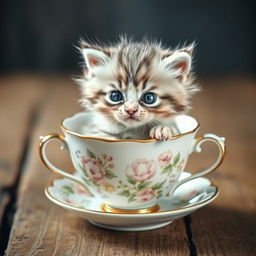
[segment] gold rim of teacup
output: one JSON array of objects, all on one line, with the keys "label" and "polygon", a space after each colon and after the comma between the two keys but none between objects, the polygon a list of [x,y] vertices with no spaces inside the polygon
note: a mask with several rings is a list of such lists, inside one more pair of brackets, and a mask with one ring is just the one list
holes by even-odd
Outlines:
[{"label": "gold rim of teacup", "polygon": [[[62,118],[61,124],[60,126],[63,132],[66,133],[70,134],[82,139],[87,139],[103,141],[108,142],[130,142],[147,143],[159,141],[156,139],[147,139],[143,140],[137,139],[111,139],[99,137],[95,137],[85,136],[76,132],[72,131],[65,127],[64,122],[67,118],[63,119]],[[187,135],[190,134],[191,134],[198,130],[200,126],[200,124],[196,118],[192,117],[197,123],[197,126],[193,129],[190,131],[173,136],[167,140],[174,140]],[[75,114],[72,116],[68,118],[71,118],[75,116]]]}]

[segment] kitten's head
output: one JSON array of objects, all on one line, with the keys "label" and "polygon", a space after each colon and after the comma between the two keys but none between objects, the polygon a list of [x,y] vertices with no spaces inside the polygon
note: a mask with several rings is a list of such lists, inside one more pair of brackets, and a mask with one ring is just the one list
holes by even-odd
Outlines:
[{"label": "kitten's head", "polygon": [[80,47],[82,53],[85,61],[85,68],[83,77],[79,81],[82,92],[82,97],[81,101],[84,107],[89,110],[102,115],[114,123],[121,124],[127,128],[140,126],[148,123],[168,121],[177,114],[184,112],[188,109],[190,97],[198,88],[193,83],[193,78],[191,70],[193,45],[184,48],[173,50],[163,48],[160,43],[146,41],[140,42],[135,42],[122,38],[118,44],[110,47],[104,47],[97,45],[91,45],[83,41]]}]

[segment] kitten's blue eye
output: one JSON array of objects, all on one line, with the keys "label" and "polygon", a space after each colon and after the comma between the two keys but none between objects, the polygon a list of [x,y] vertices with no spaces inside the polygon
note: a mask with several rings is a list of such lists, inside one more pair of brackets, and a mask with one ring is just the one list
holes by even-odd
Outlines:
[{"label": "kitten's blue eye", "polygon": [[142,98],[142,101],[146,104],[150,104],[148,105],[153,104],[156,102],[157,98],[156,94],[155,93],[147,92],[149,93],[145,93]]},{"label": "kitten's blue eye", "polygon": [[109,94],[111,95],[109,96],[111,101],[115,102],[119,102],[123,100],[123,96],[121,92],[119,91],[113,91]]}]

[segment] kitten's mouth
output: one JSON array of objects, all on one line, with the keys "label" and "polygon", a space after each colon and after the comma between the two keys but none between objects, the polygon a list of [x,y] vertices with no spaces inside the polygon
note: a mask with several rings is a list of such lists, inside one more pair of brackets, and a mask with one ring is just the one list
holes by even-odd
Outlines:
[{"label": "kitten's mouth", "polygon": [[122,122],[125,126],[130,127],[138,126],[138,124],[139,124],[141,120],[134,116],[129,116],[127,117],[122,119]]},{"label": "kitten's mouth", "polygon": [[128,116],[125,120],[126,121],[138,121],[140,120],[135,117],[133,116]]},{"label": "kitten's mouth", "polygon": [[130,127],[134,127],[140,125],[142,120],[139,118],[133,115],[132,116],[128,116],[120,118],[119,117],[119,122],[123,123],[125,126]]}]

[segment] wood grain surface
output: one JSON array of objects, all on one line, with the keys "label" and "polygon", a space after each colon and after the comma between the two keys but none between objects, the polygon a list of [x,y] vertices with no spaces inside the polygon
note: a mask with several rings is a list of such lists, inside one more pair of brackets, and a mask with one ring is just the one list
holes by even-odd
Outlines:
[{"label": "wood grain surface", "polygon": [[[256,239],[256,150],[256,85],[255,81],[244,79],[231,79],[224,81],[208,81],[207,86],[200,97],[203,102],[198,102],[194,113],[201,103],[207,110],[207,114],[198,112],[198,119],[203,121],[208,127],[204,126],[204,131],[217,133],[226,137],[227,153],[225,161],[214,176],[214,181],[219,187],[221,191],[219,198],[212,204],[192,214],[192,228],[193,236],[197,249],[199,255],[256,255],[256,249],[255,245]],[[202,159],[202,164],[206,163],[208,159]]]},{"label": "wood grain surface", "polygon": [[42,94],[42,79],[22,76],[13,78],[5,77],[0,79],[0,115],[1,119],[0,154],[0,188],[9,187],[15,183],[20,167],[20,163],[24,148],[25,141],[29,133],[30,122],[34,112],[40,102],[40,97]]},{"label": "wood grain surface", "polygon": [[[81,110],[78,104],[79,93],[76,85],[69,78],[55,77],[34,77],[6,77],[0,80],[1,118],[4,122],[1,126],[0,140],[5,142],[0,150],[0,160],[11,166],[8,172],[0,167],[0,240],[0,252],[10,256],[49,255],[135,255],[142,256],[165,255],[256,255],[255,245],[256,237],[256,188],[255,184],[256,178],[255,168],[256,164],[256,121],[255,117],[256,103],[256,83],[254,79],[238,78],[215,79],[201,80],[203,91],[194,98],[192,115],[200,121],[201,125],[198,135],[205,133],[213,133],[226,137],[227,155],[224,164],[211,177],[220,190],[220,196],[212,203],[187,217],[176,221],[166,227],[151,231],[137,232],[121,232],[104,230],[93,226],[83,219],[77,217],[48,201],[44,195],[44,188],[52,175],[41,162],[38,156],[39,136],[54,132],[60,132],[59,125],[61,119]],[[187,167],[188,171],[202,169],[209,165],[216,156],[216,150],[212,145],[203,146],[203,154],[193,154]],[[52,143],[49,147],[49,155],[54,156],[50,159],[61,168],[68,170],[72,169],[68,153],[60,151],[59,144]],[[7,224],[2,223],[9,218],[9,235]]]}]

